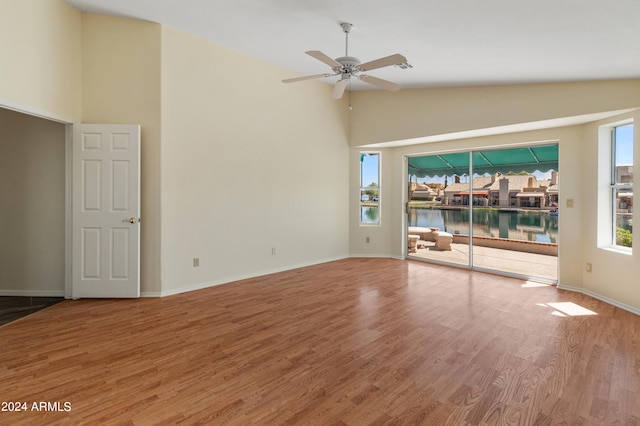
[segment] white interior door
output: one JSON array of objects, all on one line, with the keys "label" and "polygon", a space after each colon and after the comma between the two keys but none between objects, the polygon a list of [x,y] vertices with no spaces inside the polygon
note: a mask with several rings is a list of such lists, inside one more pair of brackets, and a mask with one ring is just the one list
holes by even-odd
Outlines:
[{"label": "white interior door", "polygon": [[139,195],[140,181],[140,127],[136,125],[117,125],[84,124],[73,126],[72,185],[72,274],[71,297],[76,298],[131,298],[140,296],[140,199]]}]

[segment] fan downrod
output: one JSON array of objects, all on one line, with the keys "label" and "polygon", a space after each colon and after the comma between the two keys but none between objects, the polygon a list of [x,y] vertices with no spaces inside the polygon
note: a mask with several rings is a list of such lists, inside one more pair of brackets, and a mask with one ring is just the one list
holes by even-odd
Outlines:
[{"label": "fan downrod", "polygon": [[348,75],[353,74],[358,71],[358,67],[361,63],[360,59],[348,55],[348,36],[354,24],[344,22],[340,24],[345,34],[345,55],[334,60],[343,66],[340,68],[333,68],[334,72],[342,73],[344,79]]}]

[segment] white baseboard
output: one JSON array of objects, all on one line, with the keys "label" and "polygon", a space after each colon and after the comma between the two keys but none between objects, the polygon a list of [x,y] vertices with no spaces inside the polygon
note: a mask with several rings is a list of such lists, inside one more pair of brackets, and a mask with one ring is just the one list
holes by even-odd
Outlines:
[{"label": "white baseboard", "polygon": [[0,296],[25,297],[65,297],[64,290],[6,290],[0,289]]},{"label": "white baseboard", "polygon": [[390,258],[400,260],[404,260],[405,258],[401,256],[398,256],[390,254],[351,254],[347,257],[352,258]]},{"label": "white baseboard", "polygon": [[141,293],[141,297],[164,297],[207,288],[252,278],[264,276],[286,271],[315,265],[350,258],[347,255],[315,261],[281,267],[249,274],[239,275],[225,278],[218,280],[195,284],[167,291],[153,292],[145,292]]},{"label": "white baseboard", "polygon": [[570,291],[584,294],[619,308],[635,314],[640,316],[640,309],[630,306],[618,301],[599,294],[594,292],[587,289],[569,286],[566,286],[558,284],[557,287],[558,289]]}]

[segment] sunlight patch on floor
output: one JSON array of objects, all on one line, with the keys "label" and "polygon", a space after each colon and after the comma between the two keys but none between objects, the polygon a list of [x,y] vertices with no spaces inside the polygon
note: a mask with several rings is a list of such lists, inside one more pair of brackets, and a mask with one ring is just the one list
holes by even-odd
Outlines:
[{"label": "sunlight patch on floor", "polygon": [[552,315],[564,317],[569,316],[580,316],[597,315],[597,313],[572,302],[552,302],[554,303],[541,304],[537,304],[540,306],[544,306],[553,308],[555,310]]},{"label": "sunlight patch on floor", "polygon": [[549,287],[552,285],[539,282],[531,281],[527,281],[526,283],[522,284],[522,288],[530,288],[545,287]]}]

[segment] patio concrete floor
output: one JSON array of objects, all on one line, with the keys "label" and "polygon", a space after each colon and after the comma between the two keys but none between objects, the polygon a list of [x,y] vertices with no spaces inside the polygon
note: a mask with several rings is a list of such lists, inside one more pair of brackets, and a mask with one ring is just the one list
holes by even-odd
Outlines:
[{"label": "patio concrete floor", "polygon": [[[486,247],[474,246],[473,251],[474,266],[483,268],[496,270],[552,280],[558,280],[558,258],[553,256]],[[466,266],[469,264],[469,248],[468,244],[451,243],[452,251],[445,251],[436,249],[433,242],[426,242],[426,248],[417,249],[416,253],[408,253],[411,257],[458,264]]]}]

